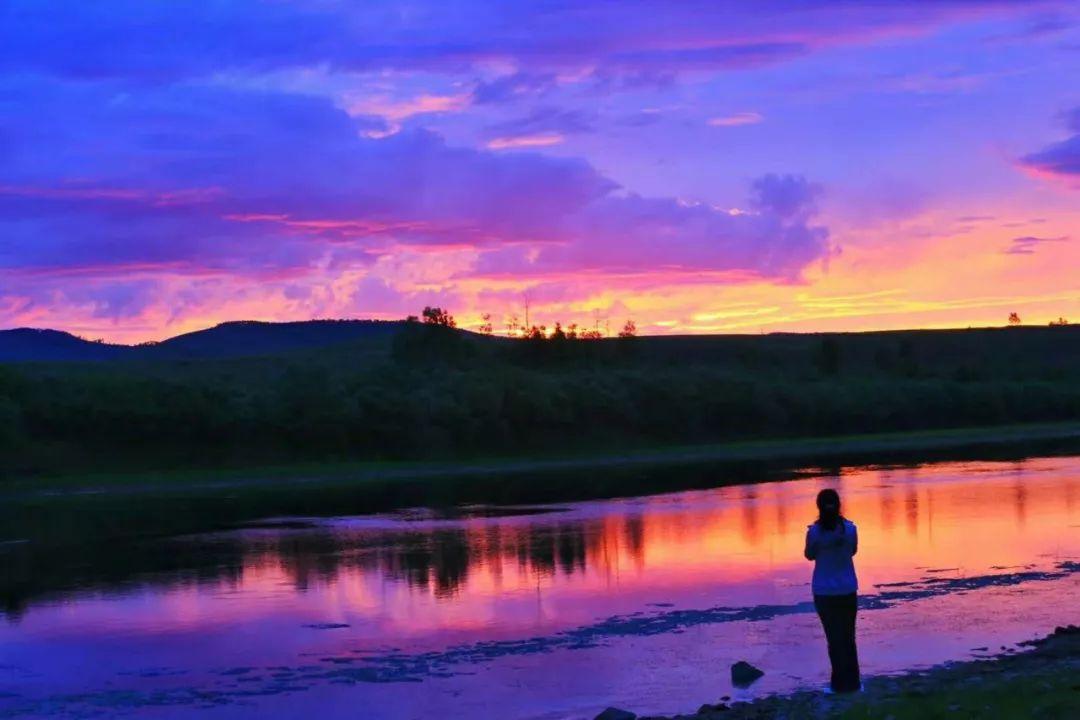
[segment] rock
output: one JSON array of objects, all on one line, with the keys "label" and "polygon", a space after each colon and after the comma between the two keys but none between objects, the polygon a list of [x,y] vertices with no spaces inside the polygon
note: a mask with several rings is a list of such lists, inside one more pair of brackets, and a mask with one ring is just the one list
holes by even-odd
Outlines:
[{"label": "rock", "polygon": [[738,687],[744,687],[748,686],[764,675],[763,671],[744,661],[740,661],[732,665],[731,672],[732,683]]},{"label": "rock", "polygon": [[637,717],[634,713],[613,707],[609,707],[596,716],[595,720],[637,720]]}]

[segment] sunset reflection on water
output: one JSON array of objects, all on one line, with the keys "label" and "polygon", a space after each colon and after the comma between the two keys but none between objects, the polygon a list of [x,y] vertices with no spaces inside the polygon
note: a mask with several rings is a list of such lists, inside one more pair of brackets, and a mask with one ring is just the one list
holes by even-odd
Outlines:
[{"label": "sunset reflection on water", "polygon": [[252,593],[273,593],[285,583],[309,594],[327,594],[327,612],[372,614],[408,632],[449,627],[533,625],[605,614],[652,601],[670,601],[686,591],[730,603],[763,603],[805,593],[810,569],[800,554],[807,524],[813,519],[815,494],[823,487],[838,487],[844,498],[844,513],[858,524],[860,534],[859,575],[864,591],[879,583],[920,578],[929,570],[974,574],[1076,556],[1080,549],[1076,501],[1079,476],[1075,460],[1050,459],[1011,464],[956,464],[896,469],[861,469],[825,477],[548,508],[539,514],[445,520],[417,514],[337,520],[281,536],[254,530],[244,541],[244,570],[236,587]]},{"label": "sunset reflection on water", "polygon": [[[552,716],[594,707],[593,690],[573,690],[584,663],[603,663],[602,694],[662,710],[668,693],[691,692],[698,684],[726,684],[715,670],[742,656],[764,664],[769,672],[756,691],[783,690],[812,679],[822,664],[816,618],[797,608],[809,598],[809,566],[800,553],[818,489],[835,486],[861,535],[857,566],[863,596],[880,594],[878,585],[1036,572],[1059,574],[941,593],[860,614],[864,666],[870,672],[886,672],[970,654],[971,648],[1032,637],[1070,619],[1079,575],[1057,570],[1080,558],[1079,458],[1048,458],[1016,462],[953,463],[899,468],[861,468],[785,481],[643,497],[526,508],[462,508],[449,512],[418,510],[374,516],[273,520],[249,528],[161,541],[160,552],[185,559],[167,570],[147,568],[123,578],[88,575],[79,588],[45,593],[0,628],[0,661],[29,674],[4,677],[4,689],[33,697],[100,688],[120,676],[137,687],[176,688],[183,684],[168,673],[139,674],[145,668],[170,668],[185,684],[197,680],[229,698],[219,674],[228,667],[278,667],[296,686],[276,694],[275,707],[290,709],[294,691],[312,702],[310,663],[436,653],[419,695],[394,682],[345,684],[318,695],[326,714],[361,699],[388,717],[406,717],[448,695],[477,707],[516,702],[514,716]],[[775,608],[755,621],[689,623],[648,637],[604,635],[598,646],[575,649],[558,638],[621,617],[652,617],[711,608]],[[529,638],[557,641],[540,653],[519,651],[512,643]],[[482,649],[483,661],[461,659],[460,647]],[[531,687],[526,699],[508,688]]]}]

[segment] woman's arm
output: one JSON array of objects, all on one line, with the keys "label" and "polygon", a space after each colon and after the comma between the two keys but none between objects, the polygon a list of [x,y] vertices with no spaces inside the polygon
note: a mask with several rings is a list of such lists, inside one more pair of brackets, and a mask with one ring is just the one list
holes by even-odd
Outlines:
[{"label": "woman's arm", "polygon": [[809,526],[807,532],[804,553],[805,559],[813,561],[816,557],[816,542],[813,531],[813,526]]},{"label": "woman's arm", "polygon": [[858,538],[856,525],[852,524],[852,556],[856,555],[858,548]]}]

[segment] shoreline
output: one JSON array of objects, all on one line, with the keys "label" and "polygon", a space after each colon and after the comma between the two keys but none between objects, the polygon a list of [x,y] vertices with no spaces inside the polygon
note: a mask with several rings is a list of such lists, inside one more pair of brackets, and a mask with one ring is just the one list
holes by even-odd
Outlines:
[{"label": "shoreline", "polygon": [[1080,718],[1080,625],[1057,627],[1050,635],[1020,644],[1031,649],[1017,653],[1002,653],[992,657],[946,663],[922,670],[896,675],[865,677],[863,692],[847,695],[827,695],[820,691],[801,690],[785,695],[773,695],[746,702],[729,702],[721,699],[714,704],[706,703],[695,712],[665,716],[651,715],[637,716],[631,711],[609,708],[595,720],[744,720],[767,718],[779,720],[798,720],[814,718],[920,720],[942,717],[979,720],[1026,718]]},{"label": "shoreline", "polygon": [[503,476],[551,475],[585,471],[621,471],[667,467],[710,465],[733,468],[743,466],[761,472],[841,465],[912,463],[946,460],[983,459],[979,453],[1012,453],[1017,457],[1037,455],[1048,448],[1066,454],[1080,450],[1080,422],[958,428],[849,436],[769,439],[577,455],[570,454],[558,457],[496,458],[470,460],[300,463],[244,468],[103,472],[20,478],[0,483],[0,496],[41,495],[47,496],[148,494],[177,491],[211,493],[241,490],[292,490],[315,486],[346,486],[357,489],[377,485],[469,480],[486,481]]}]

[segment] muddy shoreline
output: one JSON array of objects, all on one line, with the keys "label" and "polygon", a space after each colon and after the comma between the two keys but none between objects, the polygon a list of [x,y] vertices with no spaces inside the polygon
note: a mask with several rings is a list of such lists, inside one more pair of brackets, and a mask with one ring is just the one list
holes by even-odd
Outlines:
[{"label": "muddy shoreline", "polygon": [[864,692],[847,695],[828,695],[816,690],[766,697],[749,702],[732,702],[726,697],[702,704],[696,712],[668,716],[648,715],[637,716],[632,711],[612,708],[599,715],[596,720],[746,720],[756,719],[797,720],[816,718],[834,718],[841,720],[860,718],[904,719],[945,717],[956,718],[1080,718],[1080,626],[1070,625],[1057,628],[1045,637],[1020,644],[1027,649],[1020,652],[1006,652],[987,658],[949,663],[896,676],[864,677]]}]

